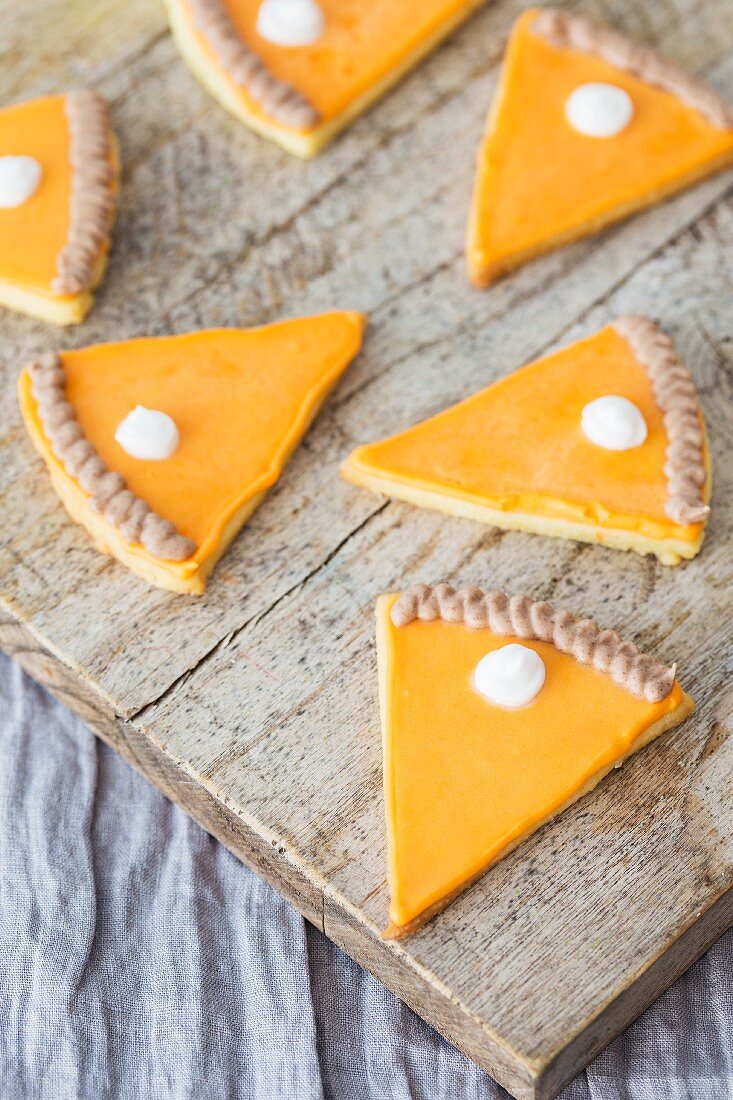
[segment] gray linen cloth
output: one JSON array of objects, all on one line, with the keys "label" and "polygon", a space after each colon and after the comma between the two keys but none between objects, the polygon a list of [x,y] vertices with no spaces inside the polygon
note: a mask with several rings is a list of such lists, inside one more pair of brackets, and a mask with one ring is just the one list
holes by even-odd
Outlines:
[{"label": "gray linen cloth", "polygon": [[[305,921],[288,904],[103,745],[77,720],[0,655],[0,945],[0,1100],[220,1100],[496,1100],[506,1093]],[[563,1100],[721,1100],[733,1096],[733,1024],[732,935],[727,936],[563,1093]]]}]

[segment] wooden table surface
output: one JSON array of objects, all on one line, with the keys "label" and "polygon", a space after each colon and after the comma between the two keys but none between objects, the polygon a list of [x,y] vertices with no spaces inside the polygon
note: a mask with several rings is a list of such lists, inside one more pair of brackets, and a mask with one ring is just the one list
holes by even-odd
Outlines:
[{"label": "wooden table surface", "polygon": [[[550,1097],[733,921],[733,700],[726,686],[723,654],[730,641],[733,504],[733,230],[733,176],[724,173],[598,238],[537,261],[484,293],[466,285],[462,245],[475,151],[509,27],[521,4],[498,0],[481,11],[423,66],[316,161],[297,162],[232,121],[196,84],[173,49],[160,5],[148,0],[0,0],[0,103],[89,83],[109,97],[124,159],[121,207],[108,276],[86,323],[64,331],[2,313],[0,468],[0,645],[211,832],[276,885],[301,911],[519,1097]],[[415,581],[440,579],[525,591],[621,628],[665,661],[675,660],[700,709],[682,729],[650,747],[506,860],[416,937],[400,944],[381,941],[387,903],[373,612],[375,594]],[[99,341],[225,325],[243,326],[333,307],[359,308],[372,316],[366,343],[277,486],[224,558],[203,598],[177,597],[152,589],[94,551],[86,534],[68,520],[23,432],[15,400],[16,373],[37,352]],[[624,311],[649,312],[674,336],[697,381],[712,439],[716,482],[712,525],[700,558],[674,570],[634,555],[494,530],[380,499],[340,481],[337,465],[351,448],[437,411],[539,354],[593,330]],[[586,0],[579,7],[662,49],[733,99],[733,27],[728,0]]]}]

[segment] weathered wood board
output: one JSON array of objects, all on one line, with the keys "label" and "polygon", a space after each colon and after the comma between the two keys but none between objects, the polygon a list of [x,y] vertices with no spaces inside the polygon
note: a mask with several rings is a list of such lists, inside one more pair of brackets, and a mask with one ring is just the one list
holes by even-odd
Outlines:
[{"label": "weathered wood board", "polygon": [[[109,275],[86,324],[64,333],[10,314],[2,315],[0,466],[0,645],[164,791],[270,880],[311,919],[519,1097],[550,1097],[733,922],[733,704],[723,660],[730,643],[733,510],[733,176],[721,175],[611,232],[536,263],[481,294],[463,278],[462,241],[475,150],[508,29],[521,4],[496,0],[316,162],[300,164],[237,126],[198,88],[175,53],[158,6],[143,0],[37,0],[21,6],[1,0],[0,102],[90,82],[111,98],[124,163],[122,205]],[[375,594],[413,581],[442,579],[522,590],[622,627],[662,659],[676,660],[699,711],[682,729],[642,752],[589,797],[530,840],[415,938],[397,945],[379,939],[387,908],[380,749],[372,613]],[[14,399],[17,371],[33,354],[51,348],[203,326],[256,323],[330,306],[366,309],[373,318],[365,346],[275,490],[221,563],[204,599],[188,599],[154,591],[94,552],[85,534],[68,521],[24,435]],[[710,430],[716,471],[715,514],[702,556],[675,571],[636,556],[496,531],[377,499],[340,481],[337,464],[352,446],[431,414],[530,358],[630,310],[650,312],[675,337],[697,380]],[[589,0],[580,6],[657,45],[733,97],[733,31],[726,0]]]}]

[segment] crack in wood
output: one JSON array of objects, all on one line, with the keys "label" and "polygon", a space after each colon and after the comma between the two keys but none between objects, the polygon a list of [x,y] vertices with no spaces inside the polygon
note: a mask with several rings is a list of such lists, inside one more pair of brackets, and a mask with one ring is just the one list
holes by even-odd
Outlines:
[{"label": "crack in wood", "polygon": [[300,590],[313,578],[322,572],[346,545],[388,507],[391,501],[385,500],[357,525],[332,548],[325,558],[274,600],[263,610],[254,614],[238,627],[230,631],[224,638],[220,639],[164,690],[161,694],[133,712],[124,716],[125,720],[131,722],[140,721],[144,725],[150,712],[154,711],[166,698],[187,682],[190,677],[222,650],[234,643],[242,633],[250,627],[257,626],[285,600]]}]

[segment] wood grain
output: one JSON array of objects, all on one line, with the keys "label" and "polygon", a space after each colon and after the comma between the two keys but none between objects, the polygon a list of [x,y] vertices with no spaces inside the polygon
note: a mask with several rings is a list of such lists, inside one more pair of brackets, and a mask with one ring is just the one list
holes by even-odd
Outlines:
[{"label": "wood grain", "polygon": [[[2,0],[2,102],[89,81],[110,97],[123,151],[122,205],[109,274],[87,323],[63,335],[25,318],[2,315],[0,466],[0,645],[199,822],[270,880],[313,921],[519,1097],[551,1097],[733,921],[733,698],[726,690],[723,655],[730,646],[733,510],[732,174],[723,174],[602,236],[542,259],[480,294],[464,278],[462,244],[475,151],[508,29],[521,4],[496,0],[319,159],[303,165],[252,136],[211,103],[176,56],[158,7],[139,0],[64,3],[34,0],[22,8]],[[535,836],[412,940],[397,944],[380,940],[387,904],[373,618],[374,595],[419,579],[518,588],[621,627],[664,661],[675,661],[700,710],[682,729],[641,753],[588,798]],[[333,306],[369,310],[372,319],[364,351],[345,377],[277,487],[229,551],[200,601],[157,592],[95,553],[83,532],[68,522],[23,434],[13,392],[18,370],[31,356],[50,348],[214,325],[248,324]],[[677,569],[611,551],[495,531],[382,500],[340,481],[337,466],[351,447],[428,416],[529,359],[629,311],[651,313],[674,336],[696,379],[711,435],[716,474],[712,524],[701,557]],[[662,49],[733,97],[733,33],[724,0],[596,1],[575,5]]]}]

